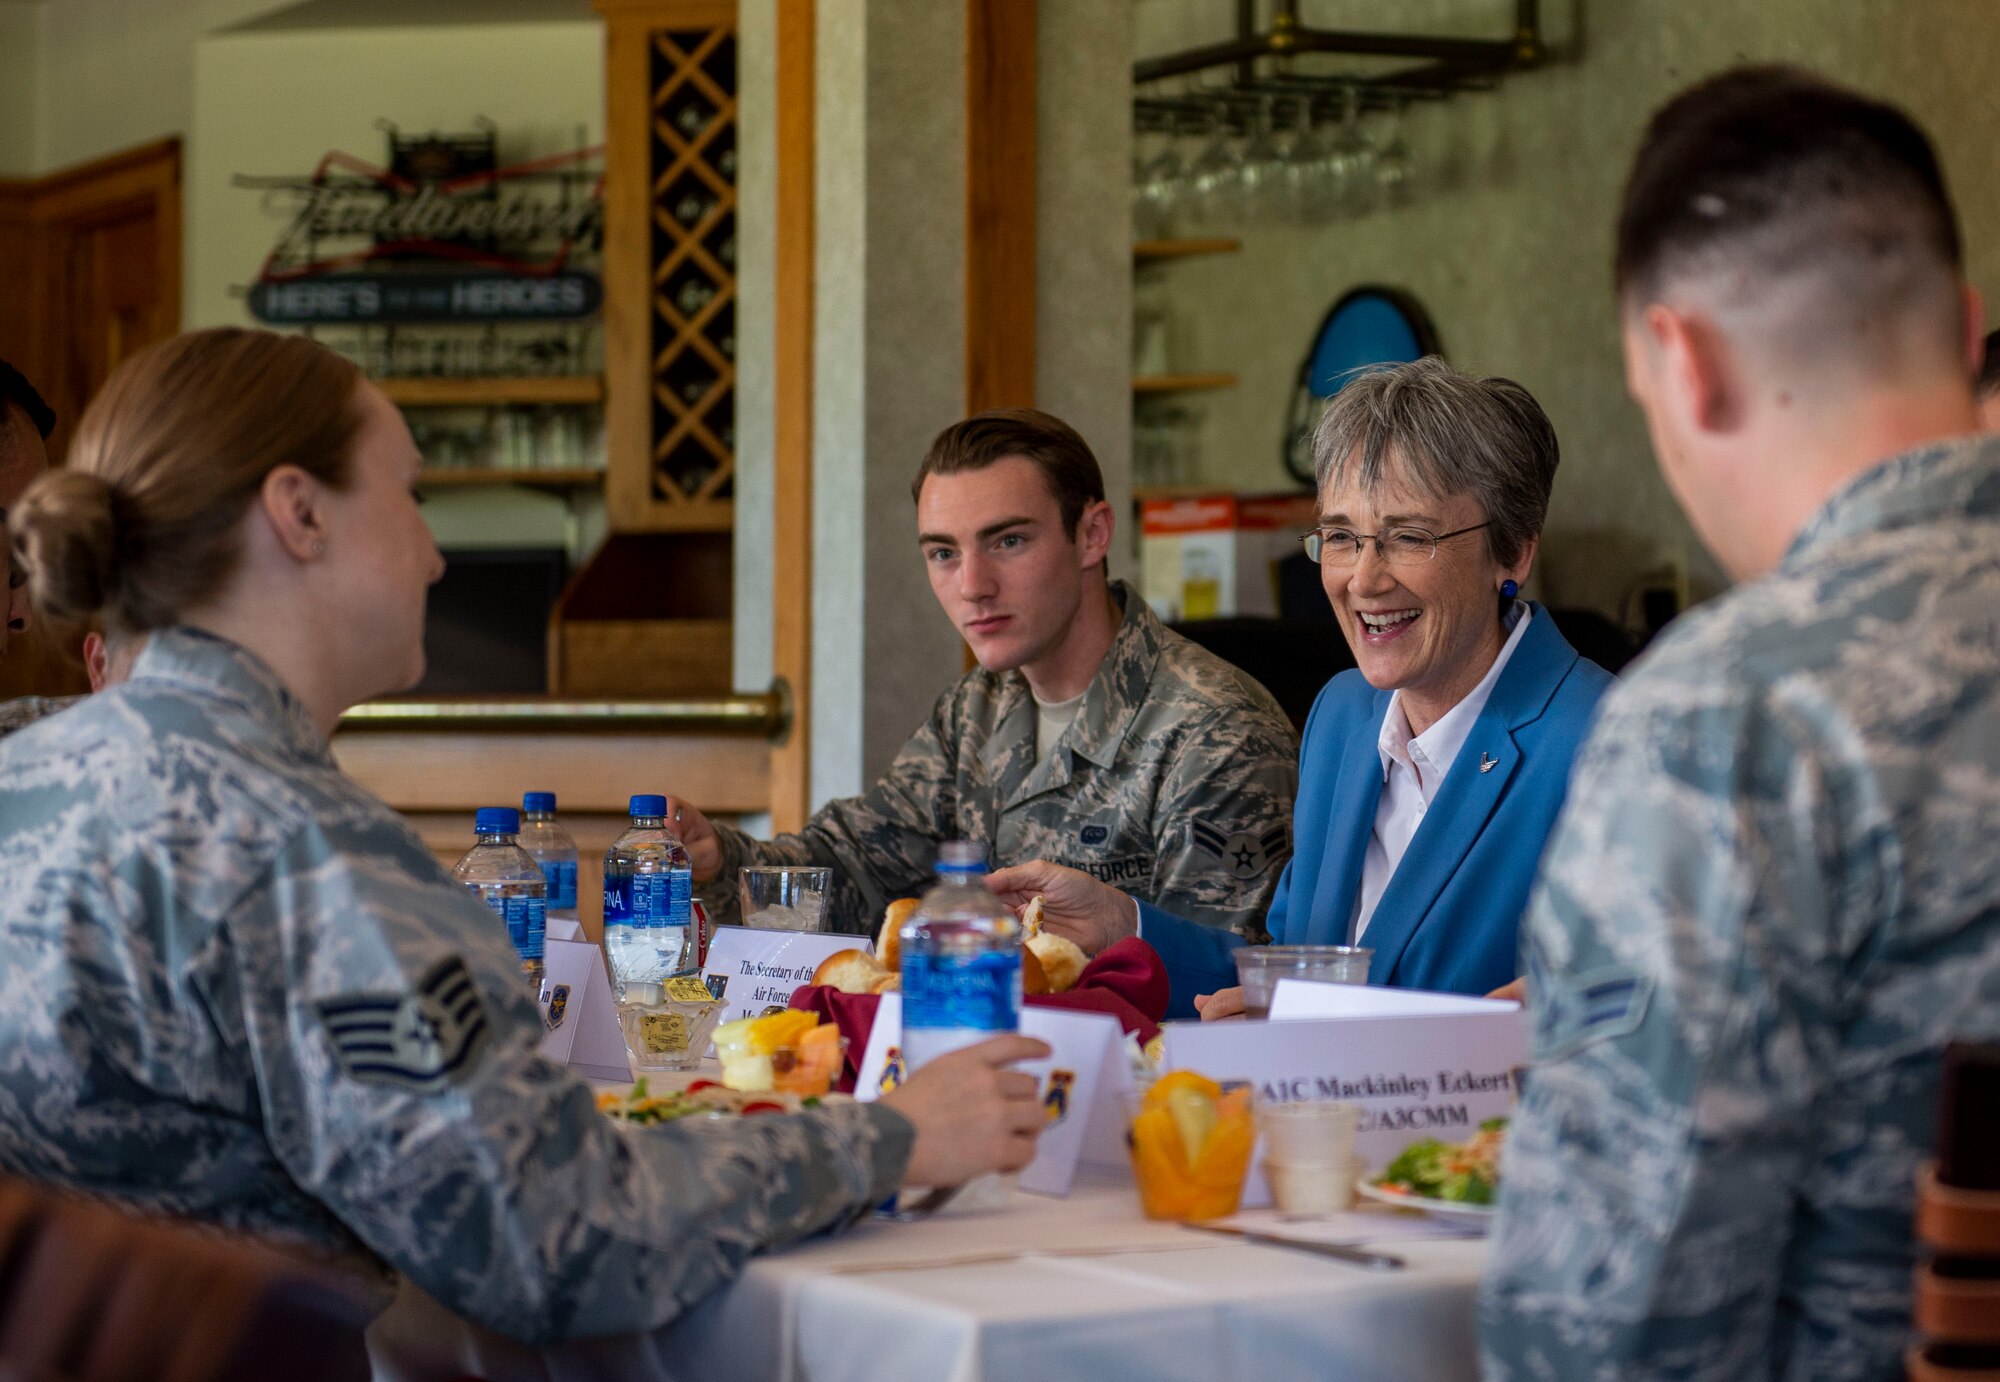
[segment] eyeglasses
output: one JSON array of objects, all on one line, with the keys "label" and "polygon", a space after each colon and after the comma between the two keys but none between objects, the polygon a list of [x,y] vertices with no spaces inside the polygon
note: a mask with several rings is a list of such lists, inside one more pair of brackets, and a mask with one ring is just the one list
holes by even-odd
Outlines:
[{"label": "eyeglasses", "polygon": [[1361,533],[1345,528],[1320,529],[1304,534],[1301,539],[1307,557],[1319,565],[1350,566],[1358,562],[1364,544],[1373,541],[1378,557],[1388,564],[1398,566],[1415,566],[1431,560],[1441,542],[1490,527],[1490,522],[1439,534],[1417,527],[1395,527],[1376,534]]}]

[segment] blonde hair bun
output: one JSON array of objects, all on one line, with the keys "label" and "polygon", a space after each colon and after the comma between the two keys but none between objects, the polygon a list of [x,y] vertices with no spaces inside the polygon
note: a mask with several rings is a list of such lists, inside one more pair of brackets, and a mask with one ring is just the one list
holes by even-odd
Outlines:
[{"label": "blonde hair bun", "polygon": [[115,598],[121,536],[117,497],[111,486],[99,475],[72,469],[55,469],[38,478],[8,518],[15,552],[25,569],[38,614],[56,623],[81,623],[98,615]]},{"label": "blonde hair bun", "polygon": [[135,633],[172,625],[220,593],[238,565],[241,523],[273,469],[292,465],[335,490],[347,485],[350,450],[364,418],[356,398],[361,376],[357,367],[313,340],[226,326],[193,332],[147,346],[118,364],[77,423],[62,467],[37,480],[10,526],[18,533],[38,612],[52,623],[66,624],[98,616],[111,631]]}]

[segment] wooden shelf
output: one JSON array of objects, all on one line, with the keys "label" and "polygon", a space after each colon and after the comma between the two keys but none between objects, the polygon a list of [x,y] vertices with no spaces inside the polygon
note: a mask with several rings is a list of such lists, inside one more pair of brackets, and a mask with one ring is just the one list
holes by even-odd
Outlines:
[{"label": "wooden shelf", "polygon": [[1133,380],[1133,393],[1142,395],[1162,393],[1220,389],[1234,387],[1239,380],[1233,372],[1207,372],[1138,377]]},{"label": "wooden shelf", "polygon": [[549,488],[582,488],[600,486],[606,474],[602,469],[518,469],[451,467],[437,467],[420,470],[418,483],[422,487],[434,489],[512,484]]},{"label": "wooden shelf", "polygon": [[606,394],[602,376],[529,376],[525,377],[425,377],[386,378],[373,381],[396,404],[403,407],[560,404],[565,405],[589,405],[602,403]]},{"label": "wooden shelf", "polygon": [[1216,237],[1212,238],[1182,238],[1140,241],[1134,245],[1134,262],[1141,265],[1194,256],[1235,252],[1241,249],[1241,242],[1233,238]]}]

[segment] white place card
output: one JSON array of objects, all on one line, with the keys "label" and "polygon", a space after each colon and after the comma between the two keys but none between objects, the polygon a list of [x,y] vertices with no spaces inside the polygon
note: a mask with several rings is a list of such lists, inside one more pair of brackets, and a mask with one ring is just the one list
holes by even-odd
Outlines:
[{"label": "white place card", "polygon": [[1475,1013],[1520,1012],[1520,1003],[1465,995],[1363,985],[1343,984],[1286,978],[1278,981],[1269,1012],[1270,1020],[1287,1020],[1300,1018],[1407,1017]]},{"label": "white place card", "polygon": [[[1406,991],[1387,1002],[1362,996],[1359,987],[1299,983],[1304,989],[1348,989],[1342,996],[1284,994],[1291,981],[1281,981],[1272,1013],[1282,996],[1291,1012],[1323,1002],[1370,1010],[1343,1016],[1302,1016],[1263,1022],[1171,1023],[1166,1026],[1165,1068],[1193,1070],[1225,1084],[1249,1083],[1260,1101],[1339,1100],[1358,1104],[1363,1112],[1355,1148],[1375,1174],[1411,1143],[1431,1137],[1452,1143],[1470,1137],[1484,1119],[1509,1114],[1515,1101],[1517,1072],[1526,1062],[1527,1020],[1517,1005]],[[1261,1171],[1261,1139],[1243,1199],[1244,1208],[1259,1208],[1271,1202]],[[1440,1012],[1434,1000],[1454,999]],[[1467,1011],[1456,1006],[1463,1002],[1481,1005]]]},{"label": "white place card", "polygon": [[630,1083],[632,1078],[627,1049],[619,1026],[615,999],[601,949],[586,941],[547,940],[545,946],[545,979],[541,997],[545,1034],[539,1050],[545,1058],[568,1065],[592,1079]]},{"label": "white place card", "polygon": [[545,941],[580,941],[585,939],[580,923],[572,919],[550,918],[546,921]]},{"label": "white place card", "polygon": [[[1046,1119],[1034,1160],[1020,1174],[1019,1185],[1026,1190],[1059,1198],[1068,1195],[1079,1161],[1096,1161],[1107,1138],[1115,1141],[1117,1164],[1126,1164],[1123,1142],[1125,1092],[1131,1084],[1118,1021],[1106,1014],[1024,1006],[1019,1031],[1050,1044],[1052,1056],[1013,1067],[1038,1080]],[[859,1070],[855,1094],[860,1100],[873,1100],[897,1086],[902,1078],[900,994],[883,994]]]},{"label": "white place card", "polygon": [[808,984],[822,961],[843,950],[857,949],[873,953],[870,939],[846,934],[803,933],[730,926],[716,927],[702,972],[710,988],[725,1004],[723,1023],[787,1007],[796,988]]}]

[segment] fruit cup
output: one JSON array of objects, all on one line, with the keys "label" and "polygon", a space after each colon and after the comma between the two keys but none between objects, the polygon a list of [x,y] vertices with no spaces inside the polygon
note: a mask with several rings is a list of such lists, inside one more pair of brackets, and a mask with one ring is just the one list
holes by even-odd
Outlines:
[{"label": "fruit cup", "polygon": [[796,1043],[780,1046],[772,1054],[773,1085],[775,1089],[803,1096],[825,1096],[840,1076],[849,1042],[829,1023],[807,1031]]},{"label": "fruit cup", "polygon": [[1127,1137],[1145,1216],[1155,1219],[1193,1221],[1225,1217],[1238,1209],[1256,1137],[1247,1087],[1224,1092],[1215,1082],[1192,1072],[1172,1072],[1153,1084],[1138,1101]]},{"label": "fruit cup", "polygon": [[756,1092],[775,1090],[806,1096],[824,1096],[840,1074],[847,1042],[831,1024],[820,1025],[815,1014],[789,1010],[763,1017],[732,1022],[716,1029],[714,1038],[725,1086],[741,1091]]}]

